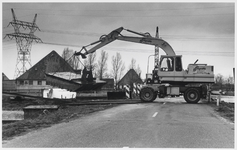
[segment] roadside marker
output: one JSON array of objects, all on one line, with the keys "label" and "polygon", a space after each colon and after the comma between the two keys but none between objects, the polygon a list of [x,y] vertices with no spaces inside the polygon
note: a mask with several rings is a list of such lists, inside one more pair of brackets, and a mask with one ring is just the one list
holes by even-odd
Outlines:
[{"label": "roadside marker", "polygon": [[155,112],[152,117],[157,117],[155,116],[159,113],[157,112]]}]

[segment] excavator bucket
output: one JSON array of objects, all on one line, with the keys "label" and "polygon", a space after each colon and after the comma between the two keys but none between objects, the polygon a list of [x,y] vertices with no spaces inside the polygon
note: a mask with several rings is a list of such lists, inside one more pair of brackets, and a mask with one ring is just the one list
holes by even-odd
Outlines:
[{"label": "excavator bucket", "polygon": [[[76,74],[65,72],[64,73],[60,72],[61,73],[53,73],[55,74],[50,73],[46,73],[46,79],[47,83],[53,86],[60,87],[58,88],[66,89],[70,91],[76,91],[74,92],[85,91],[96,90],[100,88],[104,85],[106,84],[106,82],[101,80],[97,80],[93,79],[93,81],[89,80],[89,82],[86,80],[81,79],[83,78],[77,78]],[[70,79],[71,78],[73,79]]]},{"label": "excavator bucket", "polygon": [[[95,79],[91,82],[80,82],[82,83],[81,86],[76,89],[75,92],[84,91],[94,91],[99,89],[104,85],[106,84],[106,81],[99,80],[95,80]],[[73,81],[78,82],[78,81],[73,80]]]},{"label": "excavator bucket", "polygon": [[79,87],[83,86],[81,84],[67,79],[60,77],[50,74],[46,74],[46,82],[50,85],[55,86],[60,88],[69,90],[70,91],[76,91]]}]

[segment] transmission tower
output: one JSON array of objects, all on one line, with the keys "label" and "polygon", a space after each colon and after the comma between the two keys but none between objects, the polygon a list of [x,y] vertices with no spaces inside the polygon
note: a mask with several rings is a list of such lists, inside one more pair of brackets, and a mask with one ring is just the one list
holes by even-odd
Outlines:
[{"label": "transmission tower", "polygon": [[[7,37],[12,40],[13,39],[17,40],[16,41],[17,49],[17,58],[15,72],[14,78],[16,78],[23,74],[25,71],[31,67],[31,50],[32,42],[34,41],[37,43],[42,43],[42,40],[34,35],[34,32],[37,30],[41,31],[40,30],[36,24],[35,22],[36,22],[37,15],[36,13],[32,23],[30,22],[23,21],[17,20],[16,16],[13,9],[11,9],[13,18],[13,21],[10,22],[8,26],[11,24],[13,27],[15,32],[10,34],[6,34]],[[30,30],[30,32],[28,33],[21,33],[20,30],[21,26],[24,30]]]}]

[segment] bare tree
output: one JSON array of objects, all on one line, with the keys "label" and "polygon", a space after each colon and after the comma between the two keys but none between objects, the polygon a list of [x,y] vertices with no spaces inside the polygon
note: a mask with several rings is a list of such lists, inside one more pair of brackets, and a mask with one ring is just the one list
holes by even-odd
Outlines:
[{"label": "bare tree", "polygon": [[136,67],[136,60],[133,58],[132,57],[131,63],[129,67],[129,69],[135,69]]},{"label": "bare tree", "polygon": [[227,78],[226,79],[226,83],[230,84],[234,84],[234,78],[230,76]]},{"label": "bare tree", "polygon": [[219,74],[218,73],[215,77],[215,83],[220,86],[221,91],[222,90],[223,82],[224,84],[224,79],[223,75]]},{"label": "bare tree", "polygon": [[106,53],[103,49],[101,52],[101,55],[97,63],[98,64],[97,71],[97,77],[98,75],[99,79],[102,79],[103,78],[105,73],[106,73],[107,69],[107,63],[108,57],[108,53]]},{"label": "bare tree", "polygon": [[136,73],[140,76],[142,71],[141,70],[139,65],[138,63],[137,68],[135,68]]},{"label": "bare tree", "polygon": [[133,58],[132,57],[131,63],[129,67],[129,69],[134,69],[139,76],[141,74],[141,70],[139,64],[138,64],[136,68],[136,60]]},{"label": "bare tree", "polygon": [[122,58],[120,53],[116,53],[116,56],[112,56],[112,75],[115,81],[115,87],[117,88],[118,81],[120,80],[124,70],[125,70],[125,66],[123,62],[122,63]]},{"label": "bare tree", "polygon": [[113,78],[112,74],[111,74],[107,72],[104,74],[105,79],[106,78]]},{"label": "bare tree", "polygon": [[223,75],[219,74],[218,73],[215,77],[215,82],[218,84],[223,84],[224,80],[224,79]]},{"label": "bare tree", "polygon": [[226,85],[225,83],[226,89],[227,92],[235,90],[234,89],[234,81],[233,77],[229,76],[228,79],[227,77],[225,81]]},{"label": "bare tree", "polygon": [[79,57],[74,56],[74,51],[72,49],[66,48],[63,50],[62,57],[63,59],[68,62],[68,63],[72,68],[76,70],[79,69],[80,65],[78,64],[80,64]]}]

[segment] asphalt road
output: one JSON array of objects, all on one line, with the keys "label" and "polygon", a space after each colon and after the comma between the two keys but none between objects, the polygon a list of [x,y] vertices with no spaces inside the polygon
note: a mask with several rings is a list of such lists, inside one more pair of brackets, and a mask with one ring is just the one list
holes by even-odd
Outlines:
[{"label": "asphalt road", "polygon": [[234,125],[227,121],[216,115],[211,107],[206,104],[188,104],[183,101],[166,99],[162,101],[156,101],[153,103],[131,104],[123,105],[102,111],[65,123],[58,124],[51,127],[31,132],[25,135],[13,139],[9,141],[4,141],[2,145],[3,148],[8,147],[20,147],[49,148],[53,147],[70,148],[138,148],[234,148]]}]

